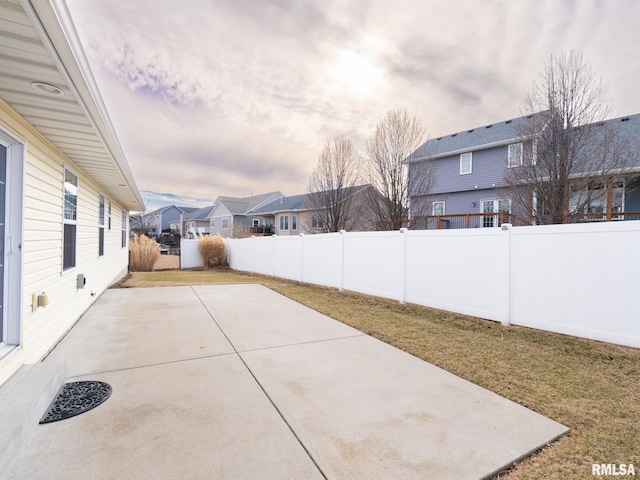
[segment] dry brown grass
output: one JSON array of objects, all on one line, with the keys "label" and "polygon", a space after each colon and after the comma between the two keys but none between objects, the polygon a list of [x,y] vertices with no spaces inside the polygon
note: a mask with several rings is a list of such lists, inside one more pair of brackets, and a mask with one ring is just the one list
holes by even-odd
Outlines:
[{"label": "dry brown grass", "polygon": [[141,235],[134,233],[129,243],[130,259],[130,270],[134,272],[148,272],[152,270],[160,255],[160,246],[156,241],[144,235]]},{"label": "dry brown grass", "polygon": [[204,261],[205,268],[216,268],[226,266],[227,262],[226,247],[223,240],[218,234],[214,236],[207,236],[201,237],[198,241],[198,249]]},{"label": "dry brown grass", "polygon": [[125,282],[125,286],[148,286],[226,283],[260,283],[295,300],[380,339],[414,355],[568,426],[571,430],[566,436],[496,477],[502,479],[574,479],[591,478],[591,463],[634,464],[636,471],[640,470],[639,426],[640,422],[640,350],[518,327],[505,327],[493,322],[412,305],[400,305],[396,302],[364,295],[267,277],[228,271],[175,271],[134,274]]}]

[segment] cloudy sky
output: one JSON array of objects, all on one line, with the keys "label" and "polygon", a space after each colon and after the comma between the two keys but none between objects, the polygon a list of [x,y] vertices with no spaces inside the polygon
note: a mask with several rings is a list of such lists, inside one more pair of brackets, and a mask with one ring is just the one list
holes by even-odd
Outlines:
[{"label": "cloudy sky", "polygon": [[151,210],[164,202],[200,206],[210,203],[219,195],[244,196],[278,190],[287,195],[303,193],[324,142],[337,135],[348,135],[360,148],[386,110],[404,107],[421,118],[431,138],[519,116],[525,95],[551,55],[571,48],[583,51],[611,90],[615,116],[640,113],[639,72],[640,2],[633,0],[375,0],[141,0],[114,4],[112,0],[67,0],[113,122],[140,189]]}]

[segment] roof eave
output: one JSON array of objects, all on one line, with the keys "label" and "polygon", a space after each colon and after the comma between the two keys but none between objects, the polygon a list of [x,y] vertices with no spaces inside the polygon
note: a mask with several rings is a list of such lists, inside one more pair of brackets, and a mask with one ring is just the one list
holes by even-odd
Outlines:
[{"label": "roof eave", "polygon": [[124,183],[118,185],[123,191],[109,191],[112,195],[130,211],[144,211],[144,202],[118,140],[114,129],[83,50],[66,4],[59,0],[21,0],[22,7],[41,36],[51,56],[65,79],[70,90],[100,139]]}]

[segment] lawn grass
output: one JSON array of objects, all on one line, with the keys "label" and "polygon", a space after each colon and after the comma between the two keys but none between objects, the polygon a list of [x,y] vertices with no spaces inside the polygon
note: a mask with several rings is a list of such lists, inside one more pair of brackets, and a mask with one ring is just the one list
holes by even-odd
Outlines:
[{"label": "lawn grass", "polygon": [[572,479],[591,478],[591,463],[633,464],[640,477],[640,350],[519,327],[506,327],[494,322],[413,305],[401,305],[391,300],[258,275],[252,275],[231,271],[176,271],[133,273],[119,286],[132,287],[228,283],[260,283],[288,297],[373,336],[563,424],[572,430],[565,436],[496,477],[502,479]]}]

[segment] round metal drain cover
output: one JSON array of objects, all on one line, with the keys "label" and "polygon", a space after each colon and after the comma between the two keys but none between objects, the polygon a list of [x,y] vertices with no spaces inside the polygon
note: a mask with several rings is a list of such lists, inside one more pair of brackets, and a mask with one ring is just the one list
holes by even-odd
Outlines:
[{"label": "round metal drain cover", "polygon": [[49,408],[39,423],[42,424],[58,421],[78,415],[94,408],[103,403],[111,395],[112,389],[110,385],[106,383],[97,381],[78,381],[64,384],[62,389]]}]

